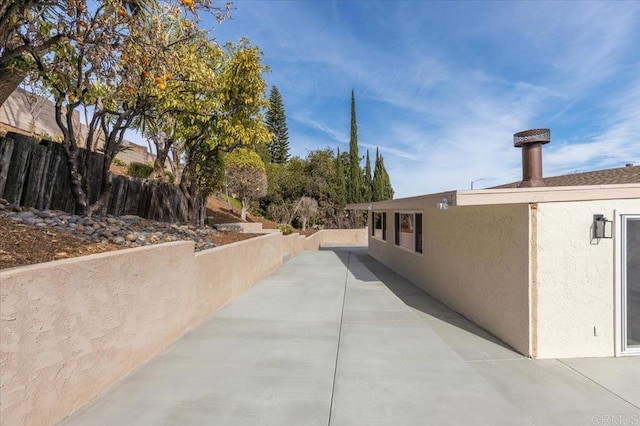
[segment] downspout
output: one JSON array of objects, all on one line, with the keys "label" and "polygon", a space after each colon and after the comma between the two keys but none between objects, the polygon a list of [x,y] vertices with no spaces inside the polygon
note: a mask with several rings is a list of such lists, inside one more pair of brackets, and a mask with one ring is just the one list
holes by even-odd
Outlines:
[{"label": "downspout", "polygon": [[530,317],[529,324],[529,336],[530,340],[529,349],[529,354],[531,358],[537,358],[538,344],[538,299],[537,279],[538,265],[538,253],[537,240],[538,228],[537,215],[538,203],[529,203],[530,218],[529,257],[529,313]]}]

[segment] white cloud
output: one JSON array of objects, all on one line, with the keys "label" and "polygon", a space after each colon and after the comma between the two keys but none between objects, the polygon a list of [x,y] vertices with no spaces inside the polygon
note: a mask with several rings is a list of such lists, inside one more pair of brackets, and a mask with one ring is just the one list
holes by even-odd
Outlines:
[{"label": "white cloud", "polygon": [[468,188],[471,181],[485,177],[478,186],[490,186],[521,179],[520,151],[512,146],[512,133],[534,127],[552,127],[552,143],[544,147],[545,175],[623,165],[627,162],[640,162],[640,52],[636,46],[640,36],[640,2],[560,2],[470,3],[443,4],[427,2],[237,2],[236,20],[222,24],[247,35],[265,51],[265,60],[273,69],[267,80],[280,88],[289,119],[291,147],[299,151],[335,146],[349,146],[349,90],[356,89],[360,150],[380,148],[398,196],[407,196],[458,188]]}]

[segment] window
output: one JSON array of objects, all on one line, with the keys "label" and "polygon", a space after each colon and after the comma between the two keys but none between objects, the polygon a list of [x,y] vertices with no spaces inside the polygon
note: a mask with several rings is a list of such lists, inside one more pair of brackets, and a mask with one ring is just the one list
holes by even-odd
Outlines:
[{"label": "window", "polygon": [[422,213],[395,213],[395,219],[394,223],[395,229],[395,244],[401,247],[420,253],[422,253]]},{"label": "window", "polygon": [[416,213],[415,216],[415,231],[414,235],[415,245],[415,251],[419,253],[422,253],[422,213]]},{"label": "window", "polygon": [[373,217],[372,236],[379,238],[386,241],[386,212],[374,212]]}]

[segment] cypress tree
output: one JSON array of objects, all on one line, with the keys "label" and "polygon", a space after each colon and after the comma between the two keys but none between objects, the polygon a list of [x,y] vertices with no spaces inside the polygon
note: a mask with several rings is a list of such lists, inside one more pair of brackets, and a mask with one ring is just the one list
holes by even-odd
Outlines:
[{"label": "cypress tree", "polygon": [[363,201],[366,202],[372,201],[372,186],[373,182],[372,179],[372,173],[369,152],[367,149],[366,158],[366,163],[364,171],[363,180]]},{"label": "cypress tree", "polygon": [[347,191],[347,202],[352,203],[358,203],[362,202],[362,171],[360,167],[360,160],[358,152],[357,127],[355,105],[355,97],[354,92],[352,89],[351,100],[351,129],[350,140],[349,163],[349,167],[346,185]]},{"label": "cypress tree", "polygon": [[384,165],[384,158],[380,155],[380,160],[382,173],[383,189],[383,200],[389,200],[393,199],[394,191],[391,184],[389,176]]},{"label": "cypress tree", "polygon": [[342,156],[338,147],[337,151],[335,172],[336,174],[336,191],[337,201],[340,207],[344,207],[346,204],[346,187],[344,170]]},{"label": "cypress tree", "polygon": [[372,201],[380,201],[393,199],[394,192],[390,180],[389,176],[384,165],[384,160],[377,148],[376,153],[376,157],[372,185]]},{"label": "cypress tree", "polygon": [[372,201],[379,201],[383,200],[384,196],[384,192],[382,180],[382,172],[380,158],[378,148],[376,150],[376,156],[374,166],[373,178],[372,183]]},{"label": "cypress tree", "polygon": [[265,123],[269,130],[274,136],[274,138],[268,149],[270,158],[270,162],[280,164],[286,163],[289,158],[289,152],[288,129],[286,122],[286,117],[281,95],[277,87],[273,85],[269,99],[269,107],[266,114]]}]

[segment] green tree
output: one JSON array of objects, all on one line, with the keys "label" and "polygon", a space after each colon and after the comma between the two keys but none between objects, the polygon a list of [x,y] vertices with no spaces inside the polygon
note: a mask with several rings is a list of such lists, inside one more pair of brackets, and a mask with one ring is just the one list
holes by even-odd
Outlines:
[{"label": "green tree", "polygon": [[[63,144],[69,169],[69,176],[77,213],[83,214],[95,212],[103,205],[111,183],[107,173],[111,162],[120,148],[126,131],[143,112],[151,109],[166,88],[166,75],[174,75],[174,68],[181,58],[175,55],[176,47],[203,33],[196,25],[198,7],[189,7],[177,0],[169,0],[165,5],[151,0],[144,7],[144,13],[133,13],[135,8],[125,8],[121,0],[102,0],[88,8],[86,0],[60,1],[36,1],[42,8],[39,14],[24,31],[27,40],[30,33],[52,34],[64,30],[64,42],[53,43],[48,49],[27,49],[33,79],[42,83],[54,100],[56,121],[63,134]],[[102,185],[96,202],[89,208],[97,194],[90,194],[89,177],[96,173],[91,167],[91,154],[86,156],[82,164],[78,146],[84,145],[89,153],[96,150],[98,142],[103,143]],[[77,125],[72,119],[74,113],[80,106],[91,112],[87,134],[82,136],[84,144],[79,143]],[[28,9],[30,17],[34,9]],[[31,46],[30,42],[24,41],[25,45]]]},{"label": "green tree", "polygon": [[[318,224],[326,228],[333,228],[342,227],[344,223],[344,208],[346,201],[346,195],[344,173],[345,165],[348,161],[348,154],[337,151],[337,156],[331,148],[312,150],[305,159],[294,157],[285,164],[267,164],[268,184],[268,194],[260,200],[260,206],[272,219],[282,223],[288,223],[302,227],[306,226],[305,217],[312,224]],[[317,201],[317,214],[309,216],[305,211],[305,207],[311,204],[307,198]]]},{"label": "green tree", "polygon": [[[136,43],[142,33],[139,26],[133,24],[133,18],[126,13],[116,13],[123,5],[115,1],[104,1],[97,7],[88,8],[83,0],[68,4],[67,11],[59,18],[64,21],[66,43],[54,43],[52,54],[45,50],[28,50],[37,69],[32,76],[47,88],[55,103],[55,119],[63,134],[63,145],[69,170],[71,189],[75,201],[77,214],[87,214],[91,198],[88,176],[92,175],[90,154],[85,157],[85,163],[81,165],[77,124],[72,119],[74,111],[80,106],[91,107],[93,112],[84,144],[89,153],[96,148],[100,133],[104,141],[103,184],[99,191],[104,194],[110,182],[107,178],[108,168],[120,145],[126,130],[148,102],[150,93],[147,89],[139,96],[129,92],[129,84],[140,83],[138,75],[119,63],[124,49]],[[44,17],[33,24],[46,32],[50,22]],[[51,11],[45,7],[42,11]]]},{"label": "green tree", "polygon": [[380,201],[393,199],[394,192],[391,185],[389,176],[384,165],[383,157],[380,155],[378,149],[376,149],[376,156],[372,186],[372,201]]},{"label": "green tree", "polygon": [[[82,41],[77,35],[74,23],[83,18],[84,12],[88,9],[87,0],[0,0],[0,107],[20,84],[31,70],[36,69],[38,58],[54,51],[59,45]],[[127,14],[137,18],[143,17],[150,10],[160,6],[159,0],[98,0],[89,4],[89,9],[107,8],[118,13],[113,17],[122,18]],[[200,10],[212,11],[219,22],[230,16],[230,3],[215,7],[211,0],[198,1],[195,5],[187,6],[178,0],[167,0],[162,2],[174,11],[178,6],[196,20],[198,15],[190,13]]]},{"label": "green tree", "polygon": [[137,124],[156,146],[158,160],[154,165],[155,177],[164,177],[164,165],[170,151],[172,172],[188,202],[190,211],[198,212],[197,221],[202,221],[205,208],[206,196],[220,187],[223,168],[221,161],[222,154],[238,147],[255,147],[258,141],[269,141],[270,135],[264,123],[261,111],[267,104],[265,96],[266,85],[262,76],[265,69],[260,51],[246,40],[221,46],[211,42],[205,37],[196,37],[178,47],[179,58],[172,62],[178,64],[174,76],[162,82],[166,87],[158,96],[155,106],[146,111],[143,119]]},{"label": "green tree", "polygon": [[383,180],[383,188],[384,188],[383,192],[384,200],[389,200],[393,199],[394,193],[391,183],[389,175],[384,164],[384,159],[381,155],[381,165]]},{"label": "green tree", "polygon": [[372,183],[372,201],[380,201],[384,199],[383,174],[382,169],[382,165],[380,160],[380,156],[378,148],[376,148],[376,155]]},{"label": "green tree", "polygon": [[242,205],[241,219],[246,221],[246,215],[251,201],[267,195],[267,177],[264,163],[256,152],[246,148],[239,148],[225,156],[224,160],[228,185],[235,197],[240,198]]},{"label": "green tree", "polygon": [[310,220],[312,220],[318,213],[318,203],[315,199],[310,197],[304,196],[299,200],[298,205],[298,210],[297,212],[301,222],[302,230],[305,231]]},{"label": "green tree", "polygon": [[305,194],[305,190],[308,185],[308,176],[305,172],[305,167],[306,161],[297,157],[293,157],[286,164],[266,164],[267,174],[268,188],[266,196],[260,200],[260,207],[274,220],[283,224],[291,224],[295,217],[297,204],[300,198]]},{"label": "green tree", "polygon": [[363,201],[368,202],[372,200],[372,172],[370,160],[369,151],[367,150],[366,156],[366,160],[363,178]]},{"label": "green tree", "polygon": [[288,129],[286,119],[285,111],[281,95],[277,87],[273,85],[269,98],[269,105],[265,119],[267,127],[273,135],[273,139],[270,145],[268,145],[269,158],[270,162],[281,164],[286,162],[289,158],[289,150]]},{"label": "green tree", "polygon": [[[198,105],[199,114],[181,114],[181,121],[184,128],[182,148],[186,158],[181,179],[181,187],[187,189],[190,195],[197,198],[202,212],[206,201],[206,195],[216,187],[216,182],[211,180],[211,169],[203,166],[223,152],[230,152],[239,147],[250,147],[258,141],[270,141],[270,135],[264,123],[262,111],[266,104],[265,94],[266,86],[263,77],[266,68],[262,63],[262,53],[258,48],[249,44],[248,40],[244,39],[237,43],[228,43],[224,46],[222,60],[213,60],[204,67],[215,76],[212,87],[204,92],[209,103],[201,103],[203,94],[197,92],[191,94],[193,103]],[[263,187],[266,192],[266,182]]]},{"label": "green tree", "polygon": [[335,169],[336,195],[336,202],[340,209],[344,208],[346,205],[347,195],[345,175],[344,164],[344,160],[339,148],[337,148],[337,153],[335,161],[336,164]]},{"label": "green tree", "polygon": [[350,139],[349,162],[349,166],[346,184],[347,192],[347,202],[352,203],[359,203],[363,201],[362,178],[362,171],[360,165],[360,159],[358,151],[358,139],[357,130],[356,111],[354,91],[352,89],[351,98],[351,124]]}]

